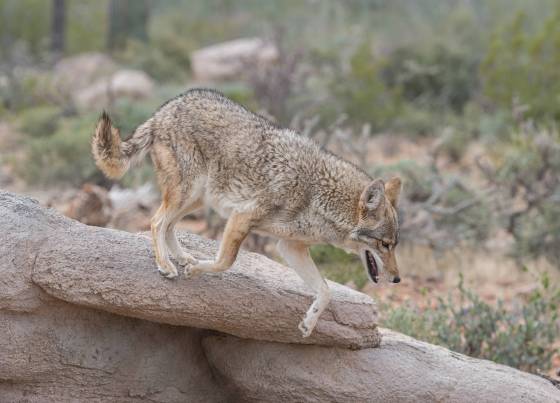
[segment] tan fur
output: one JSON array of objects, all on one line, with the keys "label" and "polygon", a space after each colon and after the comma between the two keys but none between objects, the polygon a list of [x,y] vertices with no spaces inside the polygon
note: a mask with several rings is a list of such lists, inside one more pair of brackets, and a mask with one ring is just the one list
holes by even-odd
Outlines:
[{"label": "tan fur", "polygon": [[[400,179],[395,178],[386,183],[375,180],[354,165],[324,150],[311,140],[286,129],[282,129],[214,91],[197,89],[189,91],[167,102],[126,141],[122,141],[107,115],[103,114],[96,129],[91,147],[97,164],[109,177],[121,177],[131,165],[149,151],[155,168],[162,193],[162,204],[152,219],[152,234],[158,269],[169,278],[177,276],[177,270],[169,255],[185,268],[186,276],[226,270],[234,263],[241,243],[248,233],[253,231],[280,238],[279,250],[287,262],[318,295],[300,326],[305,337],[311,333],[319,316],[328,304],[329,289],[309,256],[308,246],[318,243],[333,244],[360,255],[367,269],[367,253],[375,256],[376,268],[391,275],[390,280],[398,281],[398,272],[394,252],[398,239],[398,220],[396,208],[401,186]],[[181,249],[175,237],[174,226],[184,215],[201,207],[205,203],[229,220],[215,261],[198,261]],[[372,279],[377,281],[377,272]]]},{"label": "tan fur", "polygon": [[399,198],[402,185],[400,178],[394,177],[388,181],[385,185],[385,193],[387,198],[392,205],[396,207]]},{"label": "tan fur", "polygon": [[117,179],[123,176],[132,164],[142,159],[150,146],[152,141],[151,120],[149,120],[137,129],[133,135],[123,143],[121,140],[119,130],[112,126],[112,122],[106,112],[103,112],[98,122],[92,141],[92,152],[97,166],[110,178]]}]

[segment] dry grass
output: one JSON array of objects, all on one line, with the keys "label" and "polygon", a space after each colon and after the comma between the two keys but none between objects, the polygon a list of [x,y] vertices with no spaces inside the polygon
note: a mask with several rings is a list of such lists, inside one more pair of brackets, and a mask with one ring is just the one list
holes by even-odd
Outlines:
[{"label": "dry grass", "polygon": [[491,302],[501,299],[507,302],[517,297],[521,297],[530,293],[537,285],[542,272],[548,272],[552,283],[560,283],[560,271],[544,260],[535,261],[528,265],[529,270],[524,270],[512,259],[505,256],[502,251],[496,252],[485,250],[477,250],[470,247],[462,247],[442,253],[436,253],[428,247],[417,245],[406,244],[399,247],[398,259],[402,282],[395,286],[387,284],[379,286],[368,284],[362,291],[374,297],[382,302],[391,303],[400,303],[407,300],[412,300],[422,305],[423,301],[441,296],[446,296],[456,288],[461,274],[467,287],[479,294],[484,300]]}]

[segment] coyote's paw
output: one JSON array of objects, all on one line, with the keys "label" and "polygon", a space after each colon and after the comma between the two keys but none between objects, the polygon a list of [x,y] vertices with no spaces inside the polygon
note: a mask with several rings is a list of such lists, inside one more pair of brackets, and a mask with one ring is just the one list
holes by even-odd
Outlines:
[{"label": "coyote's paw", "polygon": [[158,272],[163,276],[169,279],[172,279],[178,276],[178,273],[176,269],[172,264],[169,269],[165,269],[158,265]]},{"label": "coyote's paw", "polygon": [[219,272],[225,270],[213,260],[198,260],[195,265],[188,264],[185,268],[185,276],[188,278],[192,277],[201,273],[214,273]]},{"label": "coyote's paw", "polygon": [[306,314],[305,316],[298,326],[299,330],[301,331],[304,338],[310,336],[315,328],[319,318],[317,314],[318,310],[316,306],[312,305],[312,306]]},{"label": "coyote's paw", "polygon": [[188,253],[184,252],[176,258],[177,261],[180,266],[194,265],[197,264],[197,260],[192,256]]},{"label": "coyote's paw", "polygon": [[306,320],[304,320],[299,323],[298,327],[302,334],[302,337],[305,338],[310,336],[313,330],[313,328],[309,326],[306,322]]},{"label": "coyote's paw", "polygon": [[199,273],[196,269],[195,267],[198,262],[197,263],[196,259],[194,263],[189,263],[185,264],[184,273],[185,278],[191,278],[198,274]]}]

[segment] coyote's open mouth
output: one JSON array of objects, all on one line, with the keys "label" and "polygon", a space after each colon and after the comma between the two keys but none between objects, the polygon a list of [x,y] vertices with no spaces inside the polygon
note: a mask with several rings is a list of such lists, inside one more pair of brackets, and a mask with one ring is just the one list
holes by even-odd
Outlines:
[{"label": "coyote's open mouth", "polygon": [[366,250],[365,253],[365,258],[368,271],[369,274],[371,279],[376,283],[378,283],[379,270],[378,269],[377,263],[373,255],[370,251]]}]

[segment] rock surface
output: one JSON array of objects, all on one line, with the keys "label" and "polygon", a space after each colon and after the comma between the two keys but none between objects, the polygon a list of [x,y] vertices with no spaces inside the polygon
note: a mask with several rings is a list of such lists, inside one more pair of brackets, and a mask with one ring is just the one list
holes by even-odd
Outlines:
[{"label": "rock surface", "polygon": [[155,83],[146,73],[140,70],[128,69],[122,69],[109,57],[105,54],[93,52],[88,52],[61,59],[54,67],[52,80],[58,96],[65,100],[70,100],[80,109],[91,111],[92,108],[98,111],[107,107],[114,100],[120,98],[142,99],[152,95]]},{"label": "rock surface", "polygon": [[278,50],[274,45],[259,38],[243,38],[221,43],[194,51],[190,56],[191,66],[195,79],[201,81],[215,81],[226,80],[242,76],[249,64],[252,67],[263,67],[272,63],[278,59]]},{"label": "rock surface", "polygon": [[0,310],[0,402],[106,402],[110,401],[127,402],[222,402],[227,400],[222,387],[214,382],[210,367],[200,346],[201,330],[169,326],[82,308],[62,302],[53,301],[46,298],[46,306],[32,313],[20,314]]},{"label": "rock surface", "polygon": [[101,78],[90,85],[75,92],[72,96],[75,103],[78,107],[85,110],[99,109],[108,107],[111,101],[121,98],[140,99],[147,98],[152,94],[155,85],[152,79],[144,72],[139,70],[124,69],[116,72],[112,75],[107,77]]},{"label": "rock surface", "polygon": [[92,52],[88,52],[61,59],[55,64],[53,71],[53,82],[58,91],[63,95],[70,98],[75,92],[89,86],[99,79],[111,76],[117,71],[118,67],[114,61],[108,56],[102,53]]},{"label": "rock surface", "polygon": [[204,350],[216,373],[225,381],[230,393],[234,393],[244,402],[280,401],[301,402],[452,402],[560,402],[560,391],[546,379],[484,360],[475,359],[387,330],[383,329],[381,347],[356,351],[316,346],[299,346],[274,343],[249,341],[229,336],[210,336],[203,339]]},{"label": "rock surface", "polygon": [[155,323],[85,308],[55,299],[44,292],[31,279],[39,248],[48,244],[48,238],[70,230],[76,223],[51,211],[43,209],[31,199],[0,192],[0,336],[0,402],[105,402],[109,401],[128,402],[223,402],[228,400],[221,386],[214,381],[211,369],[200,346],[202,330]]},{"label": "rock surface", "polygon": [[111,219],[112,207],[110,199],[107,190],[99,186],[90,183],[86,183],[82,187],[72,198],[64,213],[68,217],[88,225],[99,226],[103,227],[107,225]]},{"label": "rock surface", "polygon": [[[248,401],[271,402],[353,402],[372,401],[395,402],[441,401],[450,402],[560,402],[560,391],[547,380],[487,361],[473,359],[385,330],[380,347],[357,350],[301,344],[253,340],[256,336],[272,340],[298,338],[298,333],[290,333],[309,303],[310,296],[296,276],[279,265],[258,255],[243,253],[239,263],[230,273],[187,281],[169,282],[155,273],[148,240],[141,236],[82,225],[41,207],[31,199],[0,191],[0,379],[0,402],[233,402]],[[322,320],[316,343],[332,342],[344,346],[357,335],[363,340],[375,333],[338,322],[359,323],[358,314],[376,315],[371,300],[336,285],[337,300]],[[215,243],[186,235],[183,242],[199,256],[214,253]],[[193,324],[245,335],[246,339],[219,332],[174,324]],[[269,329],[279,317],[280,323],[275,336]],[[231,321],[226,312],[240,322]]]},{"label": "rock surface", "polygon": [[[33,255],[33,267],[32,280],[50,295],[72,303],[157,322],[215,330],[246,338],[294,343],[333,345],[352,348],[372,347],[379,344],[379,335],[376,327],[377,313],[374,303],[368,296],[331,282],[332,301],[321,317],[313,334],[307,338],[303,338],[297,326],[312,301],[312,293],[293,271],[260,255],[242,252],[231,270],[219,274],[205,275],[192,279],[167,280],[157,273],[150,241],[147,237],[114,230],[86,226],[5,193],[0,196],[0,217],[2,227],[16,226],[13,213],[24,212],[36,227],[29,242],[35,239],[35,246],[27,251]],[[186,234],[180,238],[185,247],[196,257],[213,257],[216,253],[216,243],[191,234]]]}]

